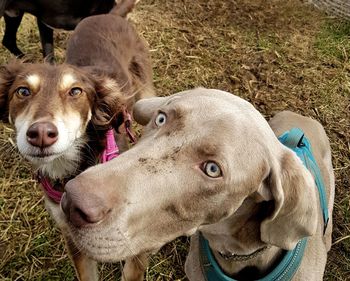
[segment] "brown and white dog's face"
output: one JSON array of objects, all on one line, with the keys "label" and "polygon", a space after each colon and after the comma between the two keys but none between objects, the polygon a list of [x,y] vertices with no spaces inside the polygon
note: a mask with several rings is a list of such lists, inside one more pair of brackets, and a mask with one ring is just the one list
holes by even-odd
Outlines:
[{"label": "brown and white dog's face", "polygon": [[[227,233],[230,227],[236,224],[216,226],[216,224],[239,216],[249,219],[249,214],[241,214],[247,210],[245,203],[248,199],[255,202],[272,201],[274,208],[261,224],[261,231],[256,229],[257,236],[261,235],[261,240],[288,248],[293,247],[300,237],[314,232],[316,211],[309,203],[315,198],[312,176],[307,172],[294,154],[280,144],[264,118],[247,102],[233,95],[217,90],[197,89],[165,98],[153,98],[136,102],[134,109],[135,120],[142,124],[148,124],[140,141],[132,148],[110,162],[90,168],[68,183],[61,205],[76,243],[93,258],[104,261],[112,261],[121,260],[140,253],[152,251],[181,235],[189,235],[200,228],[207,233]],[[297,195],[301,186],[308,193],[306,198]],[[309,218],[300,220],[301,214],[307,213]],[[289,221],[289,225],[282,225],[281,221]],[[297,229],[295,234],[290,224]]]},{"label": "brown and white dog's face", "polygon": [[[110,80],[100,82],[92,75],[69,65],[54,66],[47,64],[23,64],[18,63],[2,67],[0,74],[0,107],[5,119],[14,124],[17,135],[16,141],[20,153],[32,163],[54,178],[59,178],[70,172],[74,172],[79,159],[79,150],[85,141],[85,132],[88,124],[96,115],[101,114],[101,109],[97,108],[99,103],[104,103],[107,96],[110,101],[111,99],[107,92],[113,93],[115,87]],[[118,91],[114,100],[118,102]]]}]

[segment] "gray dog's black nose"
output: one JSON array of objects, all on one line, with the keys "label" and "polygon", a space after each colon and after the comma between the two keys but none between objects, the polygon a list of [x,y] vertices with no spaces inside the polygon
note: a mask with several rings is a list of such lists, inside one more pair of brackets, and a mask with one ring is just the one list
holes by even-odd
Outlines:
[{"label": "gray dog's black nose", "polygon": [[103,199],[92,193],[84,192],[84,188],[81,187],[78,181],[72,180],[67,183],[65,188],[65,192],[62,198],[61,203],[61,207],[67,218],[74,226],[78,227],[82,227],[97,223],[101,221],[109,214],[111,210]]},{"label": "gray dog's black nose", "polygon": [[55,143],[57,141],[58,137],[58,131],[57,127],[53,124],[49,122],[36,122],[29,127],[26,133],[27,136],[27,140],[31,145],[42,148],[48,147]]}]

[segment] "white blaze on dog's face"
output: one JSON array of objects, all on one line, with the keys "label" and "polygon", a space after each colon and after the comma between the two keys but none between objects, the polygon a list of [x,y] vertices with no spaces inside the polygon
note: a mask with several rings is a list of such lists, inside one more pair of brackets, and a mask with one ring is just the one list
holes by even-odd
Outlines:
[{"label": "white blaze on dog's face", "polygon": [[7,81],[8,88],[3,90],[6,94],[9,121],[15,125],[17,136],[17,145],[21,154],[51,178],[60,178],[68,173],[74,173],[77,168],[80,148],[85,143],[85,131],[91,119],[96,97],[96,84],[90,76],[76,68],[67,65],[55,66],[44,64],[18,64],[16,70],[8,69],[6,75],[2,74],[2,79]]}]

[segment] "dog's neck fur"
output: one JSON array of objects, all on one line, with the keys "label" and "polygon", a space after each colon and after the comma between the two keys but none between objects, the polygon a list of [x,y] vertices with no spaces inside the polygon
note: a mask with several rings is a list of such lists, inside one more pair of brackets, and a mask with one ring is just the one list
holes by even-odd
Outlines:
[{"label": "dog's neck fur", "polygon": [[[270,202],[266,202],[256,203],[252,198],[247,198],[238,210],[231,216],[227,219],[221,222],[203,227],[201,231],[207,240],[208,240],[215,257],[223,272],[234,278],[245,280],[254,280],[265,276],[276,263],[280,260],[283,250],[277,247],[265,244],[260,238],[260,225],[262,220],[269,214],[271,206]],[[248,255],[266,246],[270,246],[253,258],[242,261],[231,260],[223,258],[220,253],[225,254]]]}]

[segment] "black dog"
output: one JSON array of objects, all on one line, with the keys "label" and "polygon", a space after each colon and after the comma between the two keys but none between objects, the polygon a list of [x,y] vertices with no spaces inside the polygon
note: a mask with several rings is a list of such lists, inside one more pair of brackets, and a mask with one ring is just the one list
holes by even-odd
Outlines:
[{"label": "black dog", "polygon": [[68,30],[73,30],[78,23],[80,21],[87,16],[108,13],[116,4],[115,0],[54,0],[0,0],[0,18],[4,15],[5,23],[5,31],[2,43],[13,54],[18,57],[22,57],[23,53],[18,48],[16,42],[16,34],[22,19],[24,13],[26,12],[36,16],[43,50],[43,54],[48,60],[52,62],[54,57],[53,50],[53,28],[58,28]]}]

